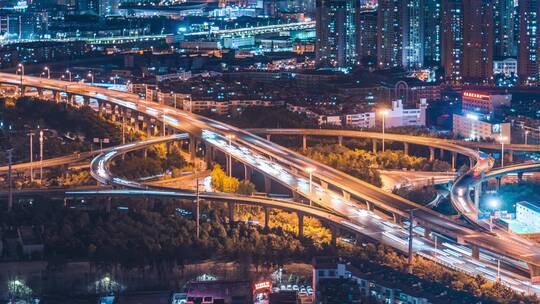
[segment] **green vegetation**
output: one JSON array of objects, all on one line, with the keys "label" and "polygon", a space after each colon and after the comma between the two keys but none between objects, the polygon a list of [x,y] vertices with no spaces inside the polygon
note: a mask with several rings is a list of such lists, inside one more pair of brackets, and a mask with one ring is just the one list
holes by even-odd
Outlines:
[{"label": "green vegetation", "polygon": [[427,185],[429,186],[424,186],[419,188],[411,189],[407,187],[395,188],[392,192],[402,197],[414,202],[424,205],[431,203],[437,196],[437,191],[435,187],[431,185]]},{"label": "green vegetation", "polygon": [[425,158],[405,155],[402,151],[396,151],[388,150],[376,154],[360,149],[350,149],[344,146],[334,145],[317,145],[310,147],[305,151],[301,152],[313,159],[324,163],[332,167],[363,180],[380,187],[382,184],[378,169],[401,169],[403,168],[424,171],[449,171],[450,165],[446,162],[437,160],[430,162]]},{"label": "green vegetation", "polygon": [[227,176],[219,164],[215,164],[211,173],[212,182],[212,186],[215,191],[230,193],[236,193],[246,195],[251,195],[255,190],[255,185],[249,181],[246,180],[240,181],[236,178]]},{"label": "green vegetation", "polygon": [[[263,229],[258,226],[237,222],[233,224],[226,223],[224,208],[219,205],[201,204],[202,217],[200,238],[195,237],[195,221],[187,217],[176,215],[175,208],[189,206],[192,202],[153,200],[145,204],[144,199],[130,198],[128,211],[82,210],[61,207],[63,202],[40,201],[28,206],[18,205],[12,212],[0,211],[0,220],[3,229],[13,226],[32,225],[43,227],[46,259],[49,263],[49,269],[60,269],[65,262],[75,259],[89,260],[103,270],[119,267],[129,270],[146,268],[173,269],[181,273],[185,264],[209,259],[218,260],[234,260],[241,264],[251,264],[257,269],[273,269],[290,261],[308,262],[315,256],[325,256],[337,254],[325,244],[318,245],[309,237],[298,239],[295,234],[286,232],[280,228]],[[484,303],[537,303],[537,299],[518,295],[508,288],[480,277],[472,277],[459,272],[450,270],[422,257],[414,257],[414,277],[406,274],[407,257],[383,245],[375,245],[370,243],[354,245],[340,242],[339,253],[361,271],[377,271],[388,268],[382,279],[389,281],[401,281],[411,285],[419,283],[418,287],[436,294],[446,294],[457,303],[476,303],[480,300]],[[129,202],[122,200],[115,201],[123,205]]]},{"label": "green vegetation", "polygon": [[112,171],[119,175],[131,179],[135,179],[145,177],[154,176],[165,173],[174,177],[178,177],[183,170],[191,170],[191,164],[185,160],[179,148],[175,145],[172,144],[168,152],[165,144],[159,144],[148,148],[146,157],[137,155],[141,152],[128,153],[124,159],[116,158]]},{"label": "green vegetation", "polygon": [[[0,119],[3,124],[2,135],[0,135],[0,141],[3,146],[8,144],[14,148],[13,162],[28,161],[29,139],[28,133],[34,130],[34,154],[37,150],[39,133],[38,129],[45,130],[44,153],[46,158],[60,155],[64,155],[78,151],[85,151],[90,150],[90,144],[93,138],[109,138],[111,145],[120,143],[121,133],[114,125],[99,117],[95,111],[88,107],[77,108],[66,104],[43,100],[30,97],[24,97],[16,99],[0,98]],[[75,138],[69,139],[63,135],[69,132]]]}]

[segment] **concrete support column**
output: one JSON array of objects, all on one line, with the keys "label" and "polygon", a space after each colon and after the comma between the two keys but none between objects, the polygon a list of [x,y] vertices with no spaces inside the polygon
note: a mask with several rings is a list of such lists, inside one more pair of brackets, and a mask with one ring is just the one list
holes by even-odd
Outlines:
[{"label": "concrete support column", "polygon": [[480,255],[479,247],[474,245],[471,247],[472,253],[472,258],[478,260],[479,260],[479,253]]},{"label": "concrete support column", "polygon": [[513,152],[512,150],[508,150],[508,161],[509,163],[513,163]]},{"label": "concrete support column", "polygon": [[207,164],[211,164],[214,160],[213,158],[214,154],[213,151],[213,147],[209,144],[211,143],[206,142],[205,145],[205,160]]},{"label": "concrete support column", "polygon": [[195,161],[196,153],[196,140],[195,136],[191,135],[189,135],[189,147],[190,161],[193,162]]},{"label": "concrete support column", "polygon": [[271,180],[268,176],[264,175],[264,188],[266,193],[270,193],[271,189]]},{"label": "concrete support column", "polygon": [[[85,106],[89,106],[90,104],[90,98],[87,96],[83,96],[83,105]],[[102,115],[103,107],[103,102],[99,102],[99,115]]]},{"label": "concrete support column", "polygon": [[22,85],[19,86],[20,94],[21,98],[23,96],[25,96],[26,90],[26,86]]},{"label": "concrete support column", "polygon": [[266,140],[271,141],[271,134],[267,134],[266,136]]},{"label": "concrete support column", "polygon": [[452,157],[451,163],[452,167],[452,171],[453,169],[455,172],[456,168],[456,164],[457,152],[452,151],[454,152],[451,153]]},{"label": "concrete support column", "polygon": [[37,88],[38,96],[40,99],[43,99],[44,95],[43,93],[43,89],[41,88]]},{"label": "concrete support column", "polygon": [[52,91],[53,93],[53,100],[57,103],[59,103],[61,99],[60,96],[60,92],[58,91]]},{"label": "concrete support column", "polygon": [[435,160],[435,148],[431,147],[429,147],[430,154],[429,157],[429,161],[431,161],[431,162]]},{"label": "concrete support column", "polygon": [[269,219],[270,215],[269,213],[270,209],[268,207],[264,207],[264,228],[267,229],[269,228]]},{"label": "concrete support column", "polygon": [[404,145],[404,155],[407,155],[408,157],[409,153],[409,143],[405,142],[403,143]]},{"label": "concrete support column", "polygon": [[482,183],[479,183],[475,186],[474,191],[474,203],[476,216],[479,212],[479,202],[482,191]]},{"label": "concrete support column", "polygon": [[71,105],[74,105],[75,103],[75,98],[73,94],[69,93],[67,93],[67,103]]},{"label": "concrete support column", "polygon": [[432,230],[428,228],[424,228],[424,236],[425,238],[430,239],[431,237]]},{"label": "concrete support column", "polygon": [[373,205],[368,201],[366,201],[366,208],[368,211],[372,211],[373,209]]},{"label": "concrete support column", "polygon": [[304,135],[302,137],[302,149],[305,151],[307,148],[307,137],[308,136]]},{"label": "concrete support column", "polygon": [[501,187],[502,177],[496,177],[496,191],[499,191],[500,187]]},{"label": "concrete support column", "polygon": [[143,150],[143,157],[146,158],[147,158],[148,150],[149,149],[145,148]]},{"label": "concrete support column", "polygon": [[230,224],[234,223],[235,219],[234,217],[235,211],[235,203],[229,202],[228,205],[229,218],[229,222]]},{"label": "concrete support column", "polygon": [[377,152],[377,141],[376,139],[372,139],[372,150],[373,154],[376,154]]},{"label": "concrete support column", "polygon": [[445,153],[444,149],[440,149],[440,159],[443,160],[444,158],[444,153],[445,155],[444,151]]},{"label": "concrete support column", "polygon": [[298,237],[303,237],[303,230],[304,222],[304,218],[303,214],[299,213],[298,214]]},{"label": "concrete support column", "polygon": [[343,136],[338,136],[338,145],[341,146],[343,145]]},{"label": "concrete support column", "polygon": [[331,245],[335,247],[336,247],[337,242],[337,238],[338,228],[336,225],[332,225],[331,228]]},{"label": "concrete support column", "polygon": [[469,158],[469,168],[473,168],[474,166],[474,159],[470,157]]},{"label": "concrete support column", "polygon": [[151,137],[152,135],[152,124],[149,120],[146,124],[146,132],[148,137]]},{"label": "concrete support column", "polygon": [[252,180],[251,179],[252,171],[250,167],[245,164],[244,165],[244,179],[248,181]]}]

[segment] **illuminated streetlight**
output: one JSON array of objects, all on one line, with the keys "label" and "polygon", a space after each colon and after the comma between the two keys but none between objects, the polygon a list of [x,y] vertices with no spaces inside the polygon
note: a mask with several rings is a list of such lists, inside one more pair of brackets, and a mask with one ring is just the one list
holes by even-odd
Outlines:
[{"label": "illuminated streetlight", "polygon": [[382,117],[382,152],[386,151],[385,150],[385,117],[388,115],[389,111],[385,109],[381,110],[379,112]]},{"label": "illuminated streetlight", "polygon": [[69,76],[69,82],[73,81],[72,80],[72,74],[69,70],[68,68],[66,71],[66,72]]},{"label": "illuminated streetlight", "polygon": [[23,83],[23,79],[25,71],[24,66],[22,63],[19,63],[18,65],[20,73],[20,82],[22,86]]},{"label": "illuminated streetlight", "polygon": [[500,200],[497,198],[492,198],[488,201],[488,205],[492,210],[492,212],[490,212],[490,231],[493,231],[493,211],[494,211],[498,210],[501,204]]},{"label": "illuminated streetlight", "polygon": [[90,71],[88,74],[88,77],[92,78],[91,79],[91,83],[93,86],[94,82],[94,76]]},{"label": "illuminated streetlight", "polygon": [[45,66],[44,69],[44,71],[48,72],[47,73],[47,78],[50,79],[50,71],[49,67]]},{"label": "illuminated streetlight", "polygon": [[528,134],[531,132],[527,130],[525,132],[525,145],[529,144],[528,143]]}]

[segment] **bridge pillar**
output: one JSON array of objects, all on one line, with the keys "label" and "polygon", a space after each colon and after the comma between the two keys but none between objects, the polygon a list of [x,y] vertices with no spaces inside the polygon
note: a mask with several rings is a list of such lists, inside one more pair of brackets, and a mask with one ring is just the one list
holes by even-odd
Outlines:
[{"label": "bridge pillar", "polygon": [[245,164],[244,165],[244,179],[248,181],[252,180],[251,179],[252,171],[250,167]]},{"label": "bridge pillar", "polygon": [[451,153],[452,157],[451,164],[452,162],[452,170],[455,171],[456,169],[456,164],[457,152],[452,151]]},{"label": "bridge pillar", "polygon": [[425,228],[424,226],[424,236],[426,239],[430,239],[431,237],[432,230],[428,228]]},{"label": "bridge pillar", "polygon": [[264,175],[264,188],[266,193],[270,193],[271,189],[271,179],[266,175]]},{"label": "bridge pillar", "polygon": [[473,168],[474,166],[474,159],[471,157],[469,157],[469,168]]},{"label": "bridge pillar", "polygon": [[472,258],[478,260],[479,260],[479,256],[480,252],[479,247],[475,245],[472,245],[471,249],[472,251]]},{"label": "bridge pillar", "polygon": [[230,224],[234,223],[235,219],[234,217],[235,213],[235,203],[230,202],[226,204],[228,204],[229,222]]},{"label": "bridge pillar", "polygon": [[351,198],[350,193],[346,192],[347,191],[343,190],[342,191],[343,198],[347,201],[350,201]]},{"label": "bridge pillar", "polygon": [[304,135],[302,137],[302,149],[305,151],[307,148],[307,137],[308,136]]},{"label": "bridge pillar", "polygon": [[474,206],[475,210],[474,211],[478,217],[479,209],[479,204],[480,198],[482,191],[482,183],[478,183],[474,188]]},{"label": "bridge pillar", "polygon": [[332,224],[331,227],[331,245],[334,247],[336,247],[337,242],[337,238],[338,228],[337,226]]},{"label": "bridge pillar", "polygon": [[209,164],[214,160],[213,157],[213,147],[209,144],[211,143],[206,142],[205,145],[205,160],[207,164]]},{"label": "bridge pillar", "polygon": [[269,219],[270,215],[269,210],[270,212],[270,208],[266,207],[264,207],[264,228],[267,229],[269,228]]},{"label": "bridge pillar", "polygon": [[61,100],[61,96],[59,91],[53,91],[53,100],[57,103],[59,103]]},{"label": "bridge pillar", "polygon": [[338,136],[338,145],[341,146],[343,145],[343,136]]},{"label": "bridge pillar", "polygon": [[376,139],[372,139],[372,150],[373,154],[376,154],[377,152],[377,141]]},{"label": "bridge pillar", "polygon": [[146,129],[147,137],[151,137],[152,133],[152,124],[149,122],[147,122],[146,125]]},{"label": "bridge pillar", "polygon": [[536,265],[534,264],[528,263],[528,266],[531,279],[532,283],[537,283],[539,280],[540,282],[540,265]]},{"label": "bridge pillar", "polygon": [[368,201],[366,201],[366,208],[368,211],[372,211],[373,209],[373,205]]},{"label": "bridge pillar", "polygon": [[444,151],[445,153],[444,149],[441,148],[440,151],[440,159],[443,160],[444,158]]},{"label": "bridge pillar", "polygon": [[266,140],[269,141],[271,141],[271,134],[267,134],[266,136]]},{"label": "bridge pillar", "polygon": [[[89,106],[90,104],[90,97],[86,96],[83,96],[83,105],[85,106]],[[99,108],[99,115],[102,115],[103,107],[103,102],[98,102]]]},{"label": "bridge pillar", "polygon": [[26,86],[22,85],[19,85],[20,95],[21,97],[25,96],[26,90]]},{"label": "bridge pillar", "polygon": [[304,217],[302,213],[298,213],[298,237],[303,237]]},{"label": "bridge pillar", "polygon": [[190,161],[193,162],[195,161],[196,153],[196,140],[195,136],[191,135],[189,135],[189,147]]},{"label": "bridge pillar", "polygon": [[143,157],[146,159],[147,158],[148,150],[149,149],[145,148],[143,150]]},{"label": "bridge pillar", "polygon": [[435,160],[435,148],[431,147],[429,147],[430,154],[429,157],[429,161],[432,162]]},{"label": "bridge pillar", "polygon": [[391,214],[393,215],[393,219],[394,223],[399,224],[403,223],[402,222],[402,220],[401,216],[395,213]]},{"label": "bridge pillar", "polygon": [[75,99],[73,94],[69,93],[67,93],[67,103],[71,105],[74,105],[75,103]]},{"label": "bridge pillar", "polygon": [[509,163],[513,163],[513,150],[508,150],[508,159]]},{"label": "bridge pillar", "polygon": [[404,155],[407,155],[408,157],[409,153],[409,143],[405,142],[403,143],[404,145]]},{"label": "bridge pillar", "polygon": [[40,99],[43,99],[44,95],[43,93],[43,89],[41,88],[37,88],[38,96]]},{"label": "bridge pillar", "polygon": [[524,181],[523,180],[523,172],[519,172],[517,175],[519,183],[520,182]]},{"label": "bridge pillar", "polygon": [[499,190],[501,186],[502,181],[502,177],[496,177],[496,191],[500,191]]}]

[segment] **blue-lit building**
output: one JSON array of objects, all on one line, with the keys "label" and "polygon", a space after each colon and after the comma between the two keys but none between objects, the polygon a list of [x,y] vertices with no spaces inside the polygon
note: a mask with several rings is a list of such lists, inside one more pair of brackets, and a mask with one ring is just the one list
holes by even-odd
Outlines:
[{"label": "blue-lit building", "polygon": [[357,48],[357,16],[359,12],[359,2],[351,0],[318,0],[316,10],[316,63],[318,67],[335,68],[344,68],[353,66],[359,64]]},{"label": "blue-lit building", "polygon": [[441,62],[441,0],[424,0],[423,15],[424,13],[424,29],[423,27],[424,35],[423,39],[424,63],[425,66],[438,66]]},{"label": "blue-lit building", "polygon": [[425,36],[424,25],[424,0],[403,0],[401,5],[402,9],[402,53],[401,58],[403,67],[409,69],[416,68],[420,68],[424,66],[424,40]]},{"label": "blue-lit building", "polygon": [[442,0],[441,29],[441,59],[445,74],[445,81],[456,84],[462,81],[461,69],[462,62],[463,28],[462,5],[461,0]]},{"label": "blue-lit building", "polygon": [[540,31],[538,27],[540,24],[540,9],[539,0],[519,0],[519,23],[520,21],[519,34],[520,40],[518,58],[518,75],[522,83],[526,85],[538,85],[540,82]]}]

